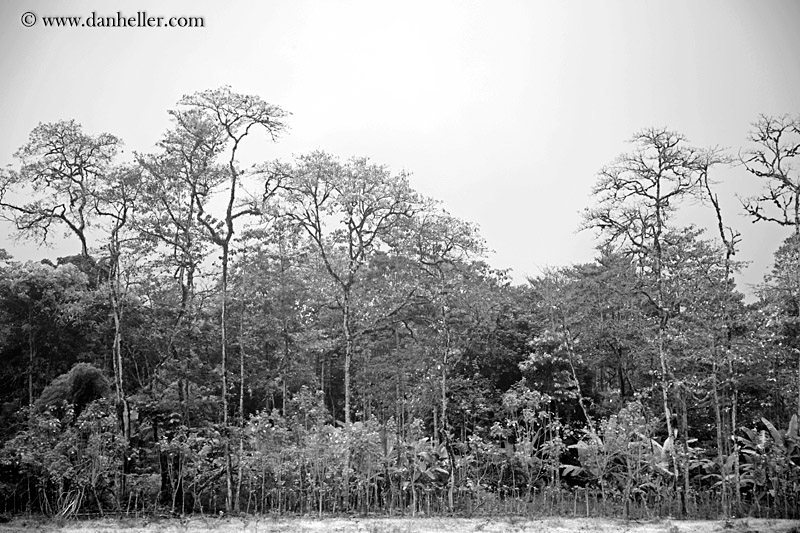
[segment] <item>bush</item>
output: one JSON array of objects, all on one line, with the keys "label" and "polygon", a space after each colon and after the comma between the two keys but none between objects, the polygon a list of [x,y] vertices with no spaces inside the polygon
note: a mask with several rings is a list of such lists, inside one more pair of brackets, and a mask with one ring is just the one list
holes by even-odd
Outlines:
[{"label": "bush", "polygon": [[[126,443],[118,436],[115,410],[108,400],[101,399],[87,405],[82,413],[76,419],[72,404],[62,404],[58,409],[48,408],[41,412],[31,412],[28,426],[5,445],[0,456],[5,467],[16,468],[18,482],[30,482],[27,496],[28,506],[36,505],[44,514],[73,515],[82,510],[97,511],[101,512],[110,506],[117,506],[115,476],[121,469]],[[59,417],[53,413],[57,410],[64,414]]]}]

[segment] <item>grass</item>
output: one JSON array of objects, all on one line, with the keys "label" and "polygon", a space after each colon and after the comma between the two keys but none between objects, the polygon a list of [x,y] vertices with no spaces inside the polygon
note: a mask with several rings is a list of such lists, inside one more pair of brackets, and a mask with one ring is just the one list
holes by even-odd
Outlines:
[{"label": "grass", "polygon": [[560,518],[531,519],[511,516],[500,518],[327,518],[323,519],[303,518],[279,518],[263,517],[227,518],[195,517],[183,519],[150,520],[146,519],[114,519],[60,522],[35,518],[18,519],[0,526],[0,533],[27,531],[71,533],[109,533],[120,531],[131,533],[277,533],[281,532],[302,533],[444,533],[478,532],[487,533],[576,533],[580,532],[629,533],[800,533],[800,521],[756,519],[745,519],[729,521],[627,521],[610,519]]}]

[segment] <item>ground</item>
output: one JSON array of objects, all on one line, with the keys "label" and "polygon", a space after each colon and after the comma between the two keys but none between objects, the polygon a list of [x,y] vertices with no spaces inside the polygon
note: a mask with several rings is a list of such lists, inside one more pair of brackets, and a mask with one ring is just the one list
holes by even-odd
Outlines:
[{"label": "ground", "polygon": [[201,518],[161,520],[134,519],[75,521],[45,521],[34,519],[16,519],[0,526],[0,533],[28,531],[71,533],[109,533],[120,531],[131,533],[239,533],[276,533],[281,532],[304,533],[453,533],[472,532],[495,533],[572,533],[581,532],[630,533],[800,533],[800,521],[753,519],[743,519],[728,521],[683,521],[677,520],[635,521],[565,518],[528,519],[515,517],[493,518],[330,518],[325,519],[252,517],[244,519]]}]

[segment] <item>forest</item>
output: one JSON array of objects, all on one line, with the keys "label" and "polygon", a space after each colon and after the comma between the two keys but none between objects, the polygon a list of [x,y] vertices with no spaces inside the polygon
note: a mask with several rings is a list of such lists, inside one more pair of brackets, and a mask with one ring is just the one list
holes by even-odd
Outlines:
[{"label": "forest", "polygon": [[[150,153],[126,153],[114,134],[85,132],[75,120],[39,124],[0,175],[0,215],[25,243],[43,245],[65,236],[77,253],[39,262],[20,262],[3,250],[0,266],[0,514],[36,513],[64,517],[130,514],[309,514],[463,515],[492,514],[711,518],[742,516],[800,519],[800,116],[756,116],[738,154],[692,146],[680,132],[648,127],[632,135],[628,150],[598,170],[592,204],[584,209],[583,230],[598,234],[594,261],[550,269],[520,285],[487,262],[488,248],[475,225],[450,215],[442,204],[415,191],[407,175],[360,157],[346,159],[318,150],[283,161],[242,162],[241,152],[265,154],[288,131],[290,113],[260,98],[224,87],[185,95],[169,112],[171,124]],[[728,222],[743,209],[753,222],[792,233],[774,253],[774,265],[749,302],[736,286],[738,233]],[[763,192],[729,211],[719,201],[716,172],[732,165],[751,175]],[[700,202],[716,221],[712,228],[678,225],[678,213],[688,202]]]}]

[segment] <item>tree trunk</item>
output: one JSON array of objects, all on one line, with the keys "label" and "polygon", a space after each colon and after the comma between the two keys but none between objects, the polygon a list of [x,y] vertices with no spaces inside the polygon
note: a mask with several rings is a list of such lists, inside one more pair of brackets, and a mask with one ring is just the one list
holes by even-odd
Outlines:
[{"label": "tree trunk", "polygon": [[[733,444],[734,464],[733,462],[735,491],[735,500],[738,513],[741,509],[741,482],[739,456],[739,447],[735,439],[735,434],[737,429],[738,391],[738,385],[735,380],[732,385],[734,385],[731,412],[731,426],[730,431]],[[729,373],[733,381],[733,363],[729,358]]]},{"label": "tree trunk", "polygon": [[239,342],[240,362],[239,360],[240,382],[239,411],[240,415],[239,450],[237,481],[233,510],[238,513],[240,506],[241,492],[243,473],[244,439],[245,418],[244,415],[244,397],[245,385],[244,362],[245,357],[244,342],[244,315],[245,303],[242,298],[242,310],[240,315],[239,334]]},{"label": "tree trunk", "polygon": [[342,322],[345,341],[344,380],[345,396],[345,429],[347,437],[347,446],[346,450],[344,482],[344,509],[348,510],[350,506],[349,492],[350,486],[350,481],[348,473],[350,469],[350,453],[352,444],[350,440],[351,419],[351,377],[350,373],[353,347],[353,343],[350,320],[351,320],[350,313],[349,287],[344,289],[343,302],[343,315]]},{"label": "tree trunk", "polygon": [[33,406],[34,400],[33,379],[34,363],[36,352],[33,319],[29,312],[28,325],[29,329],[28,334],[29,362],[28,369],[28,384],[29,406]]},{"label": "tree trunk", "polygon": [[797,414],[799,421],[800,419],[800,350],[796,349],[794,349],[795,354],[799,355],[798,356],[798,366],[797,370],[798,382],[798,391]]},{"label": "tree trunk", "polygon": [[[719,390],[717,378],[718,368],[715,357],[712,368],[712,386],[716,427],[717,460],[720,468],[721,484],[721,503],[725,517],[730,516],[730,511],[728,503],[727,461],[725,455],[723,432],[723,424],[721,410]],[[713,355],[716,356],[716,347]]]},{"label": "tree trunk", "polygon": [[690,510],[690,495],[691,489],[689,471],[689,455],[688,442],[689,438],[688,431],[688,409],[686,396],[688,391],[684,383],[681,388],[679,395],[680,400],[681,420],[681,428],[683,452],[682,470],[683,470],[683,516],[688,518]]},{"label": "tree trunk", "polygon": [[727,434],[723,436],[722,417],[718,392],[716,356],[713,365],[714,371],[713,376],[715,411],[717,425],[718,453],[722,478],[722,494],[723,506],[726,516],[730,515],[730,509],[727,461],[723,461],[723,454],[733,454],[734,493],[733,498],[739,511],[741,489],[739,468],[738,447],[735,440],[738,394],[733,374],[733,358],[731,357],[732,335],[731,319],[729,310],[730,290],[733,284],[731,277],[731,259],[735,252],[735,247],[739,233],[734,231],[729,228],[730,236],[726,235],[721,208],[718,198],[712,191],[708,175],[711,162],[703,169],[702,180],[715,211],[719,236],[725,247],[725,295],[723,301],[723,317],[725,329],[725,337],[724,348],[727,361],[728,381],[734,384],[731,410],[730,423]]},{"label": "tree trunk", "polygon": [[433,444],[434,446],[438,445],[439,439],[439,432],[438,413],[436,405],[435,406],[435,402],[432,407],[432,426]]},{"label": "tree trunk", "polygon": [[574,358],[575,354],[570,332],[563,317],[562,316],[561,323],[562,329],[563,331],[564,343],[567,349],[568,361],[577,392],[579,405],[586,420],[587,425],[592,433],[594,433],[595,429],[593,421],[590,416],[584,400],[580,383],[574,364]]},{"label": "tree trunk", "polygon": [[229,258],[227,242],[222,247],[222,271],[221,290],[222,294],[221,313],[221,368],[222,404],[223,426],[225,434],[224,454],[226,485],[226,491],[225,508],[226,512],[231,512],[233,501],[232,470],[228,414],[227,391],[228,386],[227,377],[227,341],[226,330],[228,263]]},{"label": "tree trunk", "polygon": [[444,333],[444,346],[442,364],[441,395],[441,425],[442,441],[445,445],[448,453],[449,465],[450,471],[448,481],[448,508],[451,513],[454,509],[455,469],[455,461],[451,447],[447,414],[447,371],[449,362],[449,357],[451,350],[451,338],[450,334],[447,307],[444,299],[446,295],[444,273],[440,270],[441,281],[440,296],[442,299],[441,314]]},{"label": "tree trunk", "polygon": [[111,273],[109,297],[112,310],[114,325],[114,336],[112,348],[112,353],[115,382],[115,387],[117,407],[121,410],[122,431],[126,441],[130,439],[130,417],[124,389],[123,376],[123,363],[121,346],[122,334],[122,293],[120,277],[120,249],[118,240],[117,229],[112,235],[112,241],[109,246],[111,259]]},{"label": "tree trunk", "polygon": [[[660,379],[661,383],[663,408],[665,416],[668,438],[674,438],[669,402],[669,377],[665,339],[666,330],[669,317],[668,311],[664,307],[663,272],[663,253],[661,241],[661,236],[664,226],[663,201],[661,191],[661,176],[656,180],[655,223],[653,241],[656,284],[656,304],[659,316],[658,341],[658,353],[661,370]],[[678,471],[677,459],[673,452],[673,481],[677,483]]]},{"label": "tree trunk", "polygon": [[117,296],[112,296],[112,306],[115,329],[112,352],[114,372],[115,372],[115,389],[118,408],[121,409],[121,418],[123,435],[127,442],[130,438],[131,431],[130,426],[130,414],[128,405],[125,394],[123,380],[123,363],[121,347],[121,315],[122,315]]},{"label": "tree trunk", "polygon": [[[661,371],[660,378],[662,393],[662,399],[664,414],[666,419],[666,423],[668,438],[674,438],[670,409],[669,408],[669,385],[667,377],[668,375],[665,350],[664,349],[664,329],[660,327],[658,334],[658,352]],[[673,476],[678,476],[677,463],[673,453],[673,465],[674,469]]]},{"label": "tree trunk", "polygon": [[345,415],[345,424],[349,425],[351,422],[351,377],[350,373],[353,345],[350,320],[351,320],[350,313],[351,313],[349,297],[349,290],[345,290],[343,295],[342,322],[345,345],[344,376],[344,387],[345,403],[344,407]]}]

